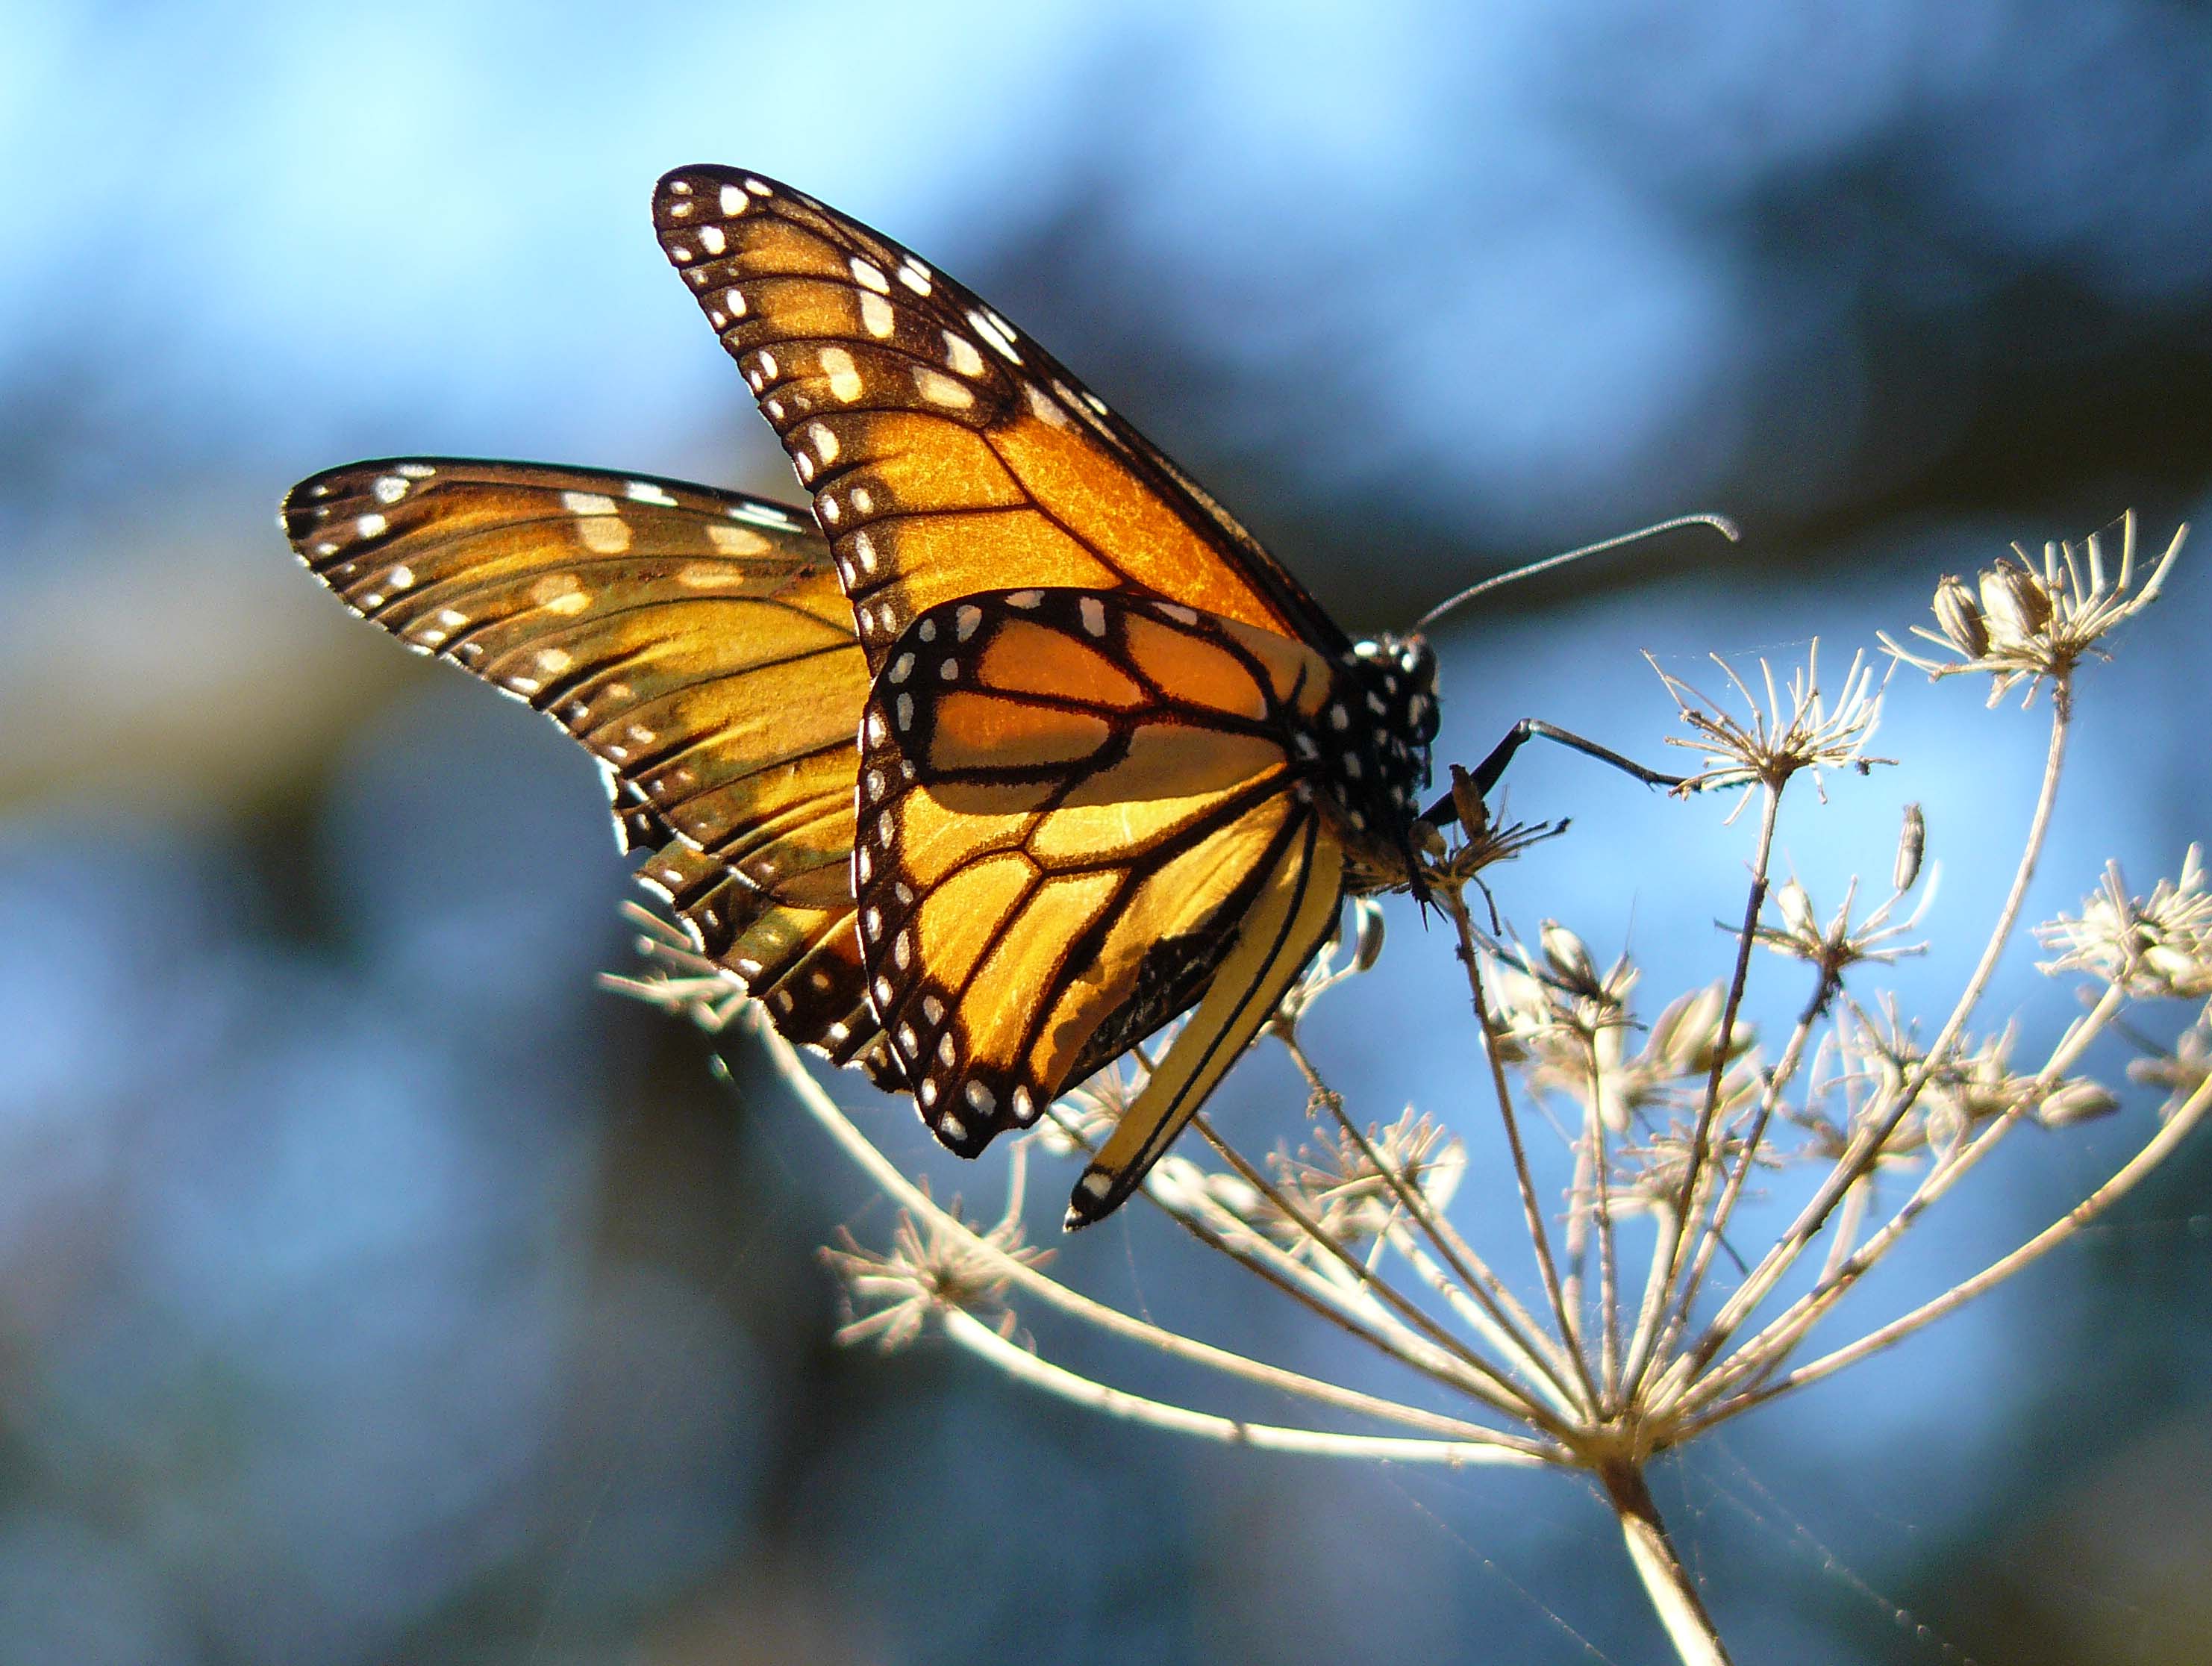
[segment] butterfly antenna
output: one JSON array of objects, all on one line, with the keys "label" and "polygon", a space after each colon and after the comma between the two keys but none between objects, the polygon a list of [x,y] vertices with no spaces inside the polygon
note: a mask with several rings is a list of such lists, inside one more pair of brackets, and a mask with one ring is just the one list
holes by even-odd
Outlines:
[{"label": "butterfly antenna", "polygon": [[1733,521],[1717,514],[1698,513],[1675,518],[1559,554],[1484,580],[1450,597],[1422,616],[1413,629],[1424,631],[1434,622],[1459,605],[1492,590],[1576,561],[1638,541],[1694,525],[1710,526],[1732,543],[1740,541],[1740,532]]}]

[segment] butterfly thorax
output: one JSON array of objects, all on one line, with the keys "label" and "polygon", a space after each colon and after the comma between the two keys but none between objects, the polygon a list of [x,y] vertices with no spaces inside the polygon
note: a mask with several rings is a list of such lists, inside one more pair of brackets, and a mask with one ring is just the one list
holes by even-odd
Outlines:
[{"label": "butterfly thorax", "polygon": [[1434,656],[1423,638],[1388,635],[1356,643],[1334,663],[1328,699],[1316,710],[1310,728],[1297,737],[1297,751],[1311,763],[1320,801],[1336,822],[1351,852],[1383,883],[1402,883],[1412,875],[1412,832],[1431,774],[1430,748],[1438,729]]}]

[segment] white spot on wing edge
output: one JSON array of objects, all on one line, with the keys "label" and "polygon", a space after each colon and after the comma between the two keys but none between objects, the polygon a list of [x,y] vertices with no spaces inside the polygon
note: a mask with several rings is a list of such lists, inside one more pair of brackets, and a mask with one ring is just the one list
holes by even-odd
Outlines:
[{"label": "white spot on wing edge", "polygon": [[979,350],[968,338],[953,331],[946,330],[941,332],[946,346],[947,362],[951,368],[963,376],[975,376],[983,373],[984,362]]},{"label": "white spot on wing edge", "polygon": [[1004,358],[1018,366],[1022,362],[1013,343],[1009,327],[994,313],[985,309],[969,309],[966,315],[969,323],[983,340]]}]

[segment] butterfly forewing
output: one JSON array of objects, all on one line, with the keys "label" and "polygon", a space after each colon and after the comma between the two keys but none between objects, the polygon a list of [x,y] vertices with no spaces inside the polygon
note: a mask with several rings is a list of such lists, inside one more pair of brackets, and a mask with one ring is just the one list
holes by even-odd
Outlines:
[{"label": "butterfly forewing", "polygon": [[812,490],[873,668],[919,615],[939,603],[1012,581],[1099,590],[1135,586],[1335,653],[1345,639],[1301,587],[1220,508],[1047,353],[966,289],[900,246],[783,185],[729,169],[694,166],[665,175],[654,197],[657,232]]},{"label": "butterfly forewing", "polygon": [[[1029,1122],[1058,1093],[1190,1005],[1242,943],[1247,920],[1288,873],[1334,913],[1341,859],[1293,764],[1289,724],[1327,670],[1311,652],[1289,639],[1130,591],[1029,590],[980,593],[927,611],[894,645],[864,716],[855,885],[871,998],[928,1123],[951,1148],[970,1155],[1000,1129]],[[1291,976],[1328,931],[1313,902],[1297,917],[1307,940]],[[1218,1074],[1195,1073],[1196,1093],[1158,1104],[1183,1116]],[[1240,1005],[1217,1025],[1218,1046],[1247,1016]],[[1132,1186],[1165,1141],[1131,1158]],[[1261,1020],[1280,994],[1256,977]],[[1170,1055],[1208,1044],[1194,1025]]]},{"label": "butterfly forewing", "polygon": [[667,899],[706,955],[736,975],[795,1040],[823,1047],[842,1061],[864,1054],[877,1033],[864,988],[848,876],[854,830],[854,725],[868,682],[823,542],[803,518],[775,505],[671,481],[587,471],[445,459],[409,459],[359,464],[306,480],[286,498],[283,523],[303,561],[353,608],[417,651],[444,657],[554,717],[602,763],[626,848],[650,849],[640,877]]}]

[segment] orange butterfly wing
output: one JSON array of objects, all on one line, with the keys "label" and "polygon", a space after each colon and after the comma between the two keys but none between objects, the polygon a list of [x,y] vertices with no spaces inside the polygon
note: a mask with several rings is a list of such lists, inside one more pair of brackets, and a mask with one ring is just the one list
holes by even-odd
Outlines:
[{"label": "orange butterfly wing", "polygon": [[832,543],[872,670],[919,614],[943,601],[1011,585],[1154,591],[1240,623],[1305,641],[1332,657],[1349,644],[1298,583],[1217,504],[1045,351],[966,289],[891,240],[784,185],[732,169],[691,166],[665,175],[653,198],[656,232],[787,449]]},{"label": "orange butterfly wing", "polygon": [[800,515],[780,507],[683,483],[592,471],[443,458],[360,463],[311,477],[288,494],[281,519],[302,561],[354,610],[416,650],[446,659],[553,717],[601,762],[625,849],[650,849],[639,878],[666,898],[700,948],[762,1000],[790,1037],[882,1072],[878,1026],[866,1000],[848,873],[853,843],[856,727],[869,677],[823,543]]},{"label": "orange butterfly wing", "polygon": [[[872,1001],[932,1128],[963,1155],[1036,1115],[1053,1095],[1196,1002],[1197,1013],[1076,1193],[1070,1221],[1097,1219],[1129,1195],[1334,926],[1352,840],[1367,872],[1401,864],[1426,742],[1389,667],[1370,666],[1299,584],[1216,503],[1039,346],[969,291],[899,245],[784,185],[735,170],[693,166],[665,175],[653,198],[656,232],[811,489],[876,682],[865,738],[854,875]],[[955,646],[988,631],[991,687],[979,692]]]},{"label": "orange butterfly wing", "polygon": [[1291,639],[1131,591],[1028,590],[977,594],[927,610],[895,645],[864,716],[855,883],[870,995],[926,1121],[951,1149],[970,1156],[1002,1129],[1027,1124],[1060,1091],[1207,993],[1074,1200],[1077,1225],[1122,1201],[1254,1035],[1334,925],[1345,873],[1341,843],[1318,809],[1294,739],[1333,684],[1324,661]]}]

